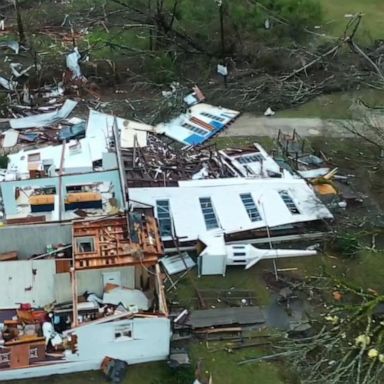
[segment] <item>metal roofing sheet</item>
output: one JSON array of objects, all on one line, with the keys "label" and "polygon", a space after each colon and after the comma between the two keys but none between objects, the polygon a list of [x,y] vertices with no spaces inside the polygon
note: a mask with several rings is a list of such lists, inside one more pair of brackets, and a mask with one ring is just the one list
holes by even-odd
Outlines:
[{"label": "metal roofing sheet", "polygon": [[159,124],[155,127],[156,133],[164,134],[175,140],[188,145],[198,145],[204,142],[219,131],[223,129],[235,119],[240,113],[240,112],[220,107],[213,106],[205,103],[200,103],[190,107],[187,113],[181,115],[166,123]]},{"label": "metal roofing sheet", "polygon": [[[180,187],[154,188],[130,188],[130,198],[135,201],[155,206],[158,199],[168,199],[171,213],[177,234],[183,241],[194,240],[207,231],[199,200],[202,197],[210,197],[220,227],[226,233],[231,233],[266,227],[272,227],[290,224],[324,219],[333,217],[327,208],[318,200],[313,191],[303,179],[259,179],[231,178],[229,179],[218,179],[196,180],[179,183]],[[243,193],[250,193],[261,215],[262,220],[251,222],[240,196]],[[298,208],[300,214],[292,214],[287,207],[279,194],[280,190],[287,190]]]},{"label": "metal roofing sheet", "polygon": [[13,119],[9,120],[10,126],[14,129],[21,129],[37,127],[42,127],[49,126],[58,122],[68,117],[73,110],[76,106],[78,102],[71,100],[67,99],[61,108],[55,111],[36,115]]}]

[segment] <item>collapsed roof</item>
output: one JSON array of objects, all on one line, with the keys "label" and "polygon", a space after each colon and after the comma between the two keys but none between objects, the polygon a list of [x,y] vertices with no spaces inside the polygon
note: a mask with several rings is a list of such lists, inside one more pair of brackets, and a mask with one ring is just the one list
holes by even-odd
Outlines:
[{"label": "collapsed roof", "polygon": [[278,227],[298,223],[302,223],[334,218],[329,210],[318,200],[313,191],[303,179],[285,179],[272,178],[264,179],[229,178],[227,179],[217,179],[182,181],[178,183],[179,187],[157,188],[131,188],[128,193],[134,207],[138,202],[155,207],[155,214],[158,219],[163,240],[167,240],[176,236],[182,241],[196,240],[206,232],[222,232],[228,234],[268,227]]}]

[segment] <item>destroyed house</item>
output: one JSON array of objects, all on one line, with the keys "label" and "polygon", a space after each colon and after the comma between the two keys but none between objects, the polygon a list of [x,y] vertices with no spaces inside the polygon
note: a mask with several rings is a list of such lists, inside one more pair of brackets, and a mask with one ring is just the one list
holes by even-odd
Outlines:
[{"label": "destroyed house", "polygon": [[203,147],[183,150],[174,145],[167,143],[149,132],[145,146],[138,143],[131,147],[121,147],[121,156],[125,182],[128,188],[137,187],[154,187],[177,186],[179,181],[187,180],[212,179],[234,177],[263,178],[294,178],[300,177],[284,162],[269,155],[262,146],[256,143],[247,148],[218,150],[215,144],[207,145]]},{"label": "destroyed house", "polygon": [[273,157],[268,154],[260,144],[256,143],[248,148],[236,149],[229,149],[221,150],[218,152],[221,157],[221,162],[233,171],[233,176],[253,178],[291,178],[295,177],[291,169],[288,168],[286,164],[277,162]]},{"label": "destroyed house", "polygon": [[334,218],[328,209],[318,200],[313,191],[304,180],[296,178],[229,178],[225,179],[216,179],[181,181],[178,187],[158,188],[130,188],[129,193],[132,207],[140,207],[149,206],[154,207],[156,216],[159,222],[161,236],[167,248],[174,248],[176,239],[183,246],[191,246],[202,236],[206,233],[224,233],[227,242],[244,240],[261,241],[267,242],[269,237],[279,239],[286,237],[290,240],[304,236],[316,235],[327,231],[327,221]]},{"label": "destroyed house", "polygon": [[3,180],[0,184],[6,221],[12,223],[56,221],[64,221],[89,216],[99,216],[118,212],[123,206],[123,196],[117,158],[115,151],[112,128],[114,117],[102,114],[101,118],[96,112],[91,110],[84,139],[76,140],[72,139],[59,145],[54,145],[31,148],[25,148],[16,153],[9,155],[9,163]]},{"label": "destroyed house", "polygon": [[132,214],[129,218],[121,216],[74,222],[72,244],[73,252],[48,252],[28,260],[4,261],[0,263],[0,273],[9,283],[1,285],[0,310],[0,322],[2,326],[0,345],[0,381],[98,369],[106,356],[126,361],[130,364],[166,359],[169,353],[170,331],[168,312],[158,260],[164,254],[155,218]]},{"label": "destroyed house", "polygon": [[73,226],[74,246],[73,250],[76,269],[79,270],[90,268],[100,268],[112,266],[127,265],[133,265],[139,263],[146,265],[151,265],[156,263],[159,257],[163,255],[163,246],[155,218],[142,215],[136,213],[132,213],[127,217],[116,217],[108,218],[98,221],[90,220],[74,222]]}]

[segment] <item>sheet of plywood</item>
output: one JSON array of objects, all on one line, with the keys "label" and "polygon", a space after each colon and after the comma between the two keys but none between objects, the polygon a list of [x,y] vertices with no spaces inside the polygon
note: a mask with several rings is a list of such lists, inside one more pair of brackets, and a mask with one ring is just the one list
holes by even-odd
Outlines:
[{"label": "sheet of plywood", "polygon": [[14,146],[17,144],[19,133],[18,131],[11,129],[8,130],[4,132],[4,137],[2,146],[5,148],[9,148]]}]

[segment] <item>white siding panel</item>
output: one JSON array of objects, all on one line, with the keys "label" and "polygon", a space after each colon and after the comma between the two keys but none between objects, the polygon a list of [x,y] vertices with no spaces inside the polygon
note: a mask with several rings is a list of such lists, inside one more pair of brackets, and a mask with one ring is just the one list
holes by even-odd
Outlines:
[{"label": "white siding panel", "polygon": [[34,261],[28,260],[22,260],[18,261],[0,262],[0,269],[1,282],[0,287],[0,309],[11,308],[17,308],[20,303],[29,303],[34,306],[44,306],[54,301],[54,284],[55,264],[55,260],[38,260]]}]

